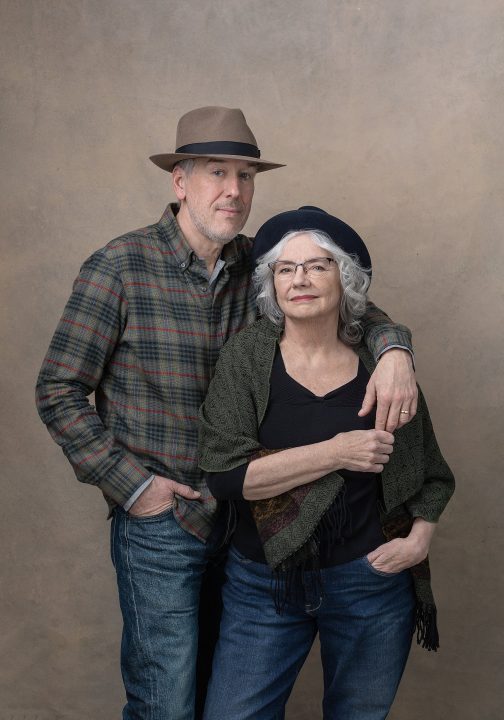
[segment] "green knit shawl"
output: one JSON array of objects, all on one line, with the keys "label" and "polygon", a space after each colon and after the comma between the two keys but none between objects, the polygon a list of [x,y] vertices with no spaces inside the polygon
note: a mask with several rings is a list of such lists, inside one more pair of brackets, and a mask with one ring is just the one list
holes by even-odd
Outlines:
[{"label": "green knit shawl", "polygon": [[[267,452],[258,441],[259,429],[268,405],[270,375],[278,343],[284,329],[263,318],[229,340],[223,348],[205,401],[200,410],[199,466],[206,472],[221,472],[231,470]],[[454,478],[440,451],[435,437],[424,397],[419,389],[418,413],[407,425],[395,432],[394,450],[381,475],[383,502],[381,513],[382,526],[387,539],[407,536],[414,518],[421,517],[432,522],[437,521],[453,492]],[[318,480],[273,498],[252,503],[252,510],[259,532],[268,564],[276,571],[288,568],[295,556],[301,561],[309,551],[310,542],[322,518],[341,492],[345,480],[336,472],[331,472]],[[430,582],[429,564],[427,560],[411,569],[417,600],[417,637],[424,647],[437,650],[436,610]],[[376,364],[367,348],[359,346],[355,350],[371,374]],[[280,516],[289,520],[279,523],[274,520]]]}]

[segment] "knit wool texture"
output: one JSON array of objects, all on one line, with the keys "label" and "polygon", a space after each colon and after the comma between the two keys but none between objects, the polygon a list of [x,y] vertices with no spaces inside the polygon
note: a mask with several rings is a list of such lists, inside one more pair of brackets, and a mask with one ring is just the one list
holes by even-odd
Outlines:
[{"label": "knit wool texture", "polygon": [[[199,464],[205,472],[221,472],[231,470],[267,452],[258,441],[258,430],[266,412],[269,396],[269,380],[276,351],[283,329],[264,317],[228,341],[221,352],[206,400],[200,411]],[[385,536],[389,539],[407,536],[415,517],[436,523],[454,491],[454,478],[439,449],[423,394],[419,388],[418,413],[409,423],[395,432],[394,450],[381,475],[383,502],[381,518]],[[274,571],[287,567],[291,557],[308,547],[319,523],[341,491],[344,481],[337,472],[332,472],[315,481],[273,498],[254,502],[252,508],[268,563]],[[411,569],[417,600],[417,613],[426,613],[435,620],[436,610],[431,586],[429,566],[427,560]],[[376,364],[367,348],[359,346],[355,350],[371,374]],[[434,641],[423,645],[429,649],[438,649]]]}]

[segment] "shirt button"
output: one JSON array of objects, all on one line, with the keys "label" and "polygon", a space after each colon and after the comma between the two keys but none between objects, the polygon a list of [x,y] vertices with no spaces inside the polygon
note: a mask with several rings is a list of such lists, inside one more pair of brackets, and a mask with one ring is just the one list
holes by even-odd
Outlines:
[{"label": "shirt button", "polygon": [[204,286],[200,286],[202,287],[200,288],[203,293],[206,293],[208,290],[208,286],[202,285]]},{"label": "shirt button", "polygon": [[187,263],[185,262],[181,262],[180,264],[180,268],[184,269],[186,267]]}]

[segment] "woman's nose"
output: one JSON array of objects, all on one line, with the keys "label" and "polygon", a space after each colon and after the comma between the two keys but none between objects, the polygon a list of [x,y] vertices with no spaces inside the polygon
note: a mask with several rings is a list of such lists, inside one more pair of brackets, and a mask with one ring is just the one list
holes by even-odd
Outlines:
[{"label": "woman's nose", "polygon": [[308,274],[305,270],[303,264],[298,264],[294,271],[292,283],[294,285],[304,285],[309,283],[309,278]]}]

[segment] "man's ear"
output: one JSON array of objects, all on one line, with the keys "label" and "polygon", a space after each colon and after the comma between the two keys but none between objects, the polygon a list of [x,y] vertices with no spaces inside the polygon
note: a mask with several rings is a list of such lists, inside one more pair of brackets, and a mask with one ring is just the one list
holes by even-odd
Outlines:
[{"label": "man's ear", "polygon": [[182,168],[175,166],[172,172],[172,182],[174,191],[178,200],[181,201],[185,199],[186,195],[186,183],[187,177],[185,173]]}]

